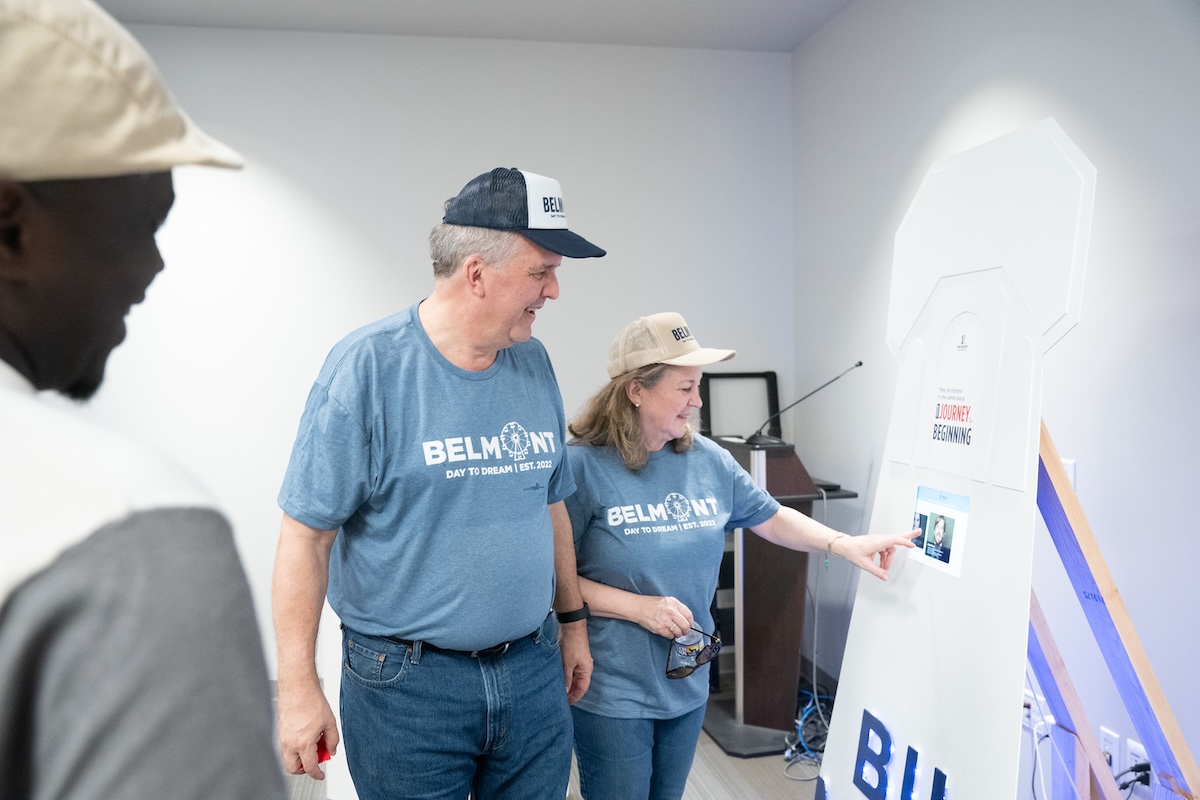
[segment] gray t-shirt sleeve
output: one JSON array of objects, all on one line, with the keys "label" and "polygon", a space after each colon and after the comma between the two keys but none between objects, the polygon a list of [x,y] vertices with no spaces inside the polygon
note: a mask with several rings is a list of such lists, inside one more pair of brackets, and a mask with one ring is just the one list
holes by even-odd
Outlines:
[{"label": "gray t-shirt sleeve", "polygon": [[0,773],[5,797],[26,798],[284,798],[283,778],[274,747],[269,693],[260,637],[248,586],[226,520],[216,511],[197,509],[168,509],[136,513],[95,533],[17,589],[0,607]]}]

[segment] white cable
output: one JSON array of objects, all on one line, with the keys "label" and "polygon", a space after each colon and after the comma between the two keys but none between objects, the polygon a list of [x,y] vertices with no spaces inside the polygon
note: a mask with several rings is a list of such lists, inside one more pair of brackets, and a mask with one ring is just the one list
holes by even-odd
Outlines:
[{"label": "white cable", "polygon": [[[1067,765],[1063,755],[1054,736],[1050,735],[1049,739],[1054,753],[1066,774],[1071,774],[1071,770]],[[1070,781],[1072,792],[1078,800],[1084,800],[1079,793],[1078,788],[1075,786],[1074,781]]]},{"label": "white cable", "polygon": [[[819,718],[827,731],[829,723],[824,715],[819,696],[817,680],[819,614],[820,580],[823,569],[818,567],[814,593],[812,665],[812,682],[813,696]],[[819,486],[817,488],[822,498],[821,517],[819,521],[823,523],[828,517],[827,510],[827,492]]]},{"label": "white cable", "polygon": [[[785,764],[783,770],[784,776],[791,780],[807,782],[816,780],[819,776],[820,766],[820,762],[807,756],[803,755]],[[796,764],[802,764],[811,768],[811,773],[802,777],[793,776],[790,771]]]},{"label": "white cable", "polygon": [[818,637],[819,629],[819,604],[821,575],[824,570],[818,567],[814,590],[813,637],[812,676],[812,693],[818,715],[823,725],[828,729],[828,722],[825,718],[820,700],[817,678]]},{"label": "white cable", "polygon": [[[1045,774],[1046,770],[1041,761],[1038,728],[1046,729],[1045,718],[1038,703],[1037,713],[1038,719],[1036,723],[1033,722],[1034,707],[1031,703],[1030,712],[1031,720],[1030,729],[1031,740],[1033,745],[1033,769],[1038,776],[1042,787],[1042,796],[1045,800],[1049,800],[1050,796],[1047,791],[1045,780]],[[1025,682],[1031,696],[1036,704],[1037,692],[1034,687],[1031,677],[1027,668],[1025,672]]]},{"label": "white cable", "polygon": [[[1030,689],[1030,693],[1033,698],[1033,703],[1037,708],[1039,723],[1050,733],[1045,721],[1046,716],[1038,698],[1038,693],[1034,689],[1032,679],[1027,668],[1025,673],[1026,677],[1026,682]],[[1072,770],[1069,768],[1054,736],[1048,735],[1052,750],[1067,775],[1072,774]],[[1035,762],[1039,757],[1039,751],[1036,736],[1036,726],[1031,725],[1031,732],[1034,736],[1035,756]],[[1078,800],[1084,800],[1075,785],[1074,781],[1070,781],[1072,792]],[[1044,783],[1045,775],[1043,769],[1041,777],[1043,784],[1043,797],[1050,797],[1046,792]]]},{"label": "white cable", "polygon": [[[1050,796],[1047,789],[1046,782],[1046,768],[1041,764],[1040,745],[1038,734],[1039,729],[1046,729],[1044,721],[1040,721],[1032,726],[1030,730],[1033,744],[1034,768],[1037,772],[1042,791],[1042,796],[1045,800],[1049,800]],[[1053,736],[1047,736],[1053,746]]]}]

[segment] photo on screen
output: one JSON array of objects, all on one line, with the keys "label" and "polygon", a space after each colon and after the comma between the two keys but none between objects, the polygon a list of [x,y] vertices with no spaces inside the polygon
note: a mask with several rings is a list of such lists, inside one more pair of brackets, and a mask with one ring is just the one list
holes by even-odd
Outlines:
[{"label": "photo on screen", "polygon": [[928,526],[925,530],[924,545],[927,556],[949,564],[955,519],[945,514],[936,514],[928,517]]},{"label": "photo on screen", "polygon": [[922,530],[921,536],[914,540],[915,548],[908,550],[909,557],[940,571],[957,577],[960,573],[962,561],[968,538],[967,534],[970,505],[970,497],[930,487],[918,486],[914,513],[914,525]]},{"label": "photo on screen", "polygon": [[914,512],[913,529],[921,529],[921,534],[912,540],[914,545],[918,549],[924,549],[926,527],[928,520],[928,516],[919,512]]}]

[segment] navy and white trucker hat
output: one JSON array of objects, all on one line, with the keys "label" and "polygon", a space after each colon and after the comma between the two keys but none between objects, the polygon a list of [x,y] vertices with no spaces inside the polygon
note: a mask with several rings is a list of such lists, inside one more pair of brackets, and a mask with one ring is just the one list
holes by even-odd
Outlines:
[{"label": "navy and white trucker hat", "polygon": [[442,223],[511,231],[519,234],[547,250],[569,258],[603,257],[607,252],[569,230],[559,182],[551,178],[517,169],[496,168],[473,179],[447,205]]}]

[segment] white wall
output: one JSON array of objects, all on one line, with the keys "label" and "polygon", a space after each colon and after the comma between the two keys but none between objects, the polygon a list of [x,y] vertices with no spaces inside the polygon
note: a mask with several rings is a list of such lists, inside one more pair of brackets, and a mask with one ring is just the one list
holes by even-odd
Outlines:
[{"label": "white wall", "polygon": [[[114,353],[106,383],[93,405],[82,412],[157,444],[196,471],[230,512],[255,595],[273,673],[268,594],[279,515],[275,499],[308,388],[330,346],[349,330],[419,300],[433,285],[425,237],[441,215],[442,203],[472,177],[495,166],[517,166],[560,179],[572,227],[610,251],[604,259],[568,263],[559,271],[563,297],[544,309],[534,330],[551,351],[569,415],[605,380],[606,351],[615,332],[637,315],[670,309],[682,312],[702,343],[740,350],[728,369],[780,371],[784,394],[791,391],[793,361],[791,63],[788,55],[462,40],[251,32],[134,26],[191,116],[245,155],[249,166],[240,174],[193,168],[176,170],[177,204],[159,239],[169,266],[130,319],[128,342]],[[337,682],[336,631],[322,637],[321,663],[327,684]]]},{"label": "white wall", "polygon": [[[859,488],[874,487],[896,370],[883,341],[893,235],[924,172],[933,161],[1047,116],[1054,116],[1098,168],[1098,184],[1082,323],[1047,355],[1043,415],[1063,457],[1077,459],[1079,496],[1155,670],[1193,752],[1200,752],[1200,686],[1196,682],[1198,596],[1193,575],[1200,553],[1192,503],[1200,429],[1189,420],[1200,399],[1196,344],[1200,339],[1200,147],[1200,6],[1186,0],[994,3],[983,0],[859,0],[794,53],[794,125],[796,148],[796,382],[807,385],[859,356],[869,365],[852,376],[856,391],[829,392],[796,413],[798,447],[811,470]],[[1092,722],[1135,736],[1049,538],[1042,530],[1035,552],[1034,584]],[[836,674],[853,581],[830,581],[823,597],[818,662]],[[830,506],[834,521],[853,526],[872,505],[869,493],[859,501]]]},{"label": "white wall", "polygon": [[[1200,556],[1186,501],[1198,436],[1186,415],[1200,390],[1193,364],[1199,321],[1192,261],[1200,248],[1200,151],[1193,145],[1200,123],[1200,12],[1187,1],[1010,3],[862,0],[787,57],[779,55],[508,42],[134,27],[193,116],[248,157],[247,171],[177,170],[178,204],[160,238],[169,266],[131,318],[129,341],[114,354],[107,384],[85,413],[156,443],[194,469],[231,512],[264,624],[278,516],[274,500],[306,391],[328,347],[347,330],[424,297],[431,283],[424,240],[444,201],[473,175],[500,164],[544,172],[562,181],[573,226],[611,252],[604,260],[569,263],[562,271],[563,298],[547,306],[535,329],[554,357],[569,414],[602,382],[605,351],[614,332],[633,316],[667,308],[682,310],[703,343],[739,348],[729,370],[778,369],[785,401],[862,359],[866,365],[785,416],[809,470],[860,491],[860,500],[829,503],[828,521],[852,532],[865,528],[896,373],[883,339],[892,235],[925,169],[933,160],[1052,114],[1098,166],[1099,184],[1083,322],[1047,358],[1045,416],[1064,455],[1078,459],[1080,496],[1186,737],[1200,743],[1200,691],[1190,679],[1197,648],[1189,623],[1200,609],[1187,572]],[[1131,731],[1045,536],[1037,553],[1035,584],[1095,722]],[[836,561],[820,577],[819,664],[836,675],[855,579]]]}]

